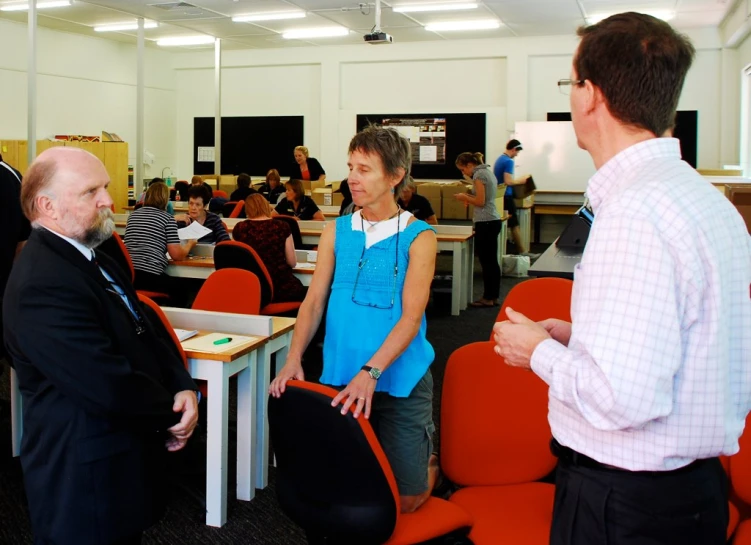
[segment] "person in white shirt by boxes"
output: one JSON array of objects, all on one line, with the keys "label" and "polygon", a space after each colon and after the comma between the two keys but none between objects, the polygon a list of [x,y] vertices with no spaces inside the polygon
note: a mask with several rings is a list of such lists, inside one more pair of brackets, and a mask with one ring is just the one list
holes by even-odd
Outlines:
[{"label": "person in white shirt by boxes", "polygon": [[574,58],[571,79],[558,82],[570,91],[572,118],[579,145],[590,154],[597,169],[586,190],[595,218],[574,282],[571,324],[554,319],[536,323],[509,309],[508,320],[495,325],[496,352],[510,365],[529,368],[549,385],[549,419],[554,439],[551,446],[558,459],[551,545],[617,543],[623,545],[726,544],[728,482],[717,456],[735,454],[751,403],[751,241],[740,215],[726,199],[681,158],[679,141],[669,137],[684,80],[694,55],[693,45],[664,22],[647,15],[625,12],[579,30],[580,42]]}]

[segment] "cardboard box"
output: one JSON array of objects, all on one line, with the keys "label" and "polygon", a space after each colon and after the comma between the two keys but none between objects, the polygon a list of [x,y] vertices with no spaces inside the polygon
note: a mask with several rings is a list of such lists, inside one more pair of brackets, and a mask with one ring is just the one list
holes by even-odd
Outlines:
[{"label": "cardboard box", "polygon": [[301,180],[304,189],[307,194],[318,188],[325,188],[325,181],[314,180],[314,181],[305,180]]},{"label": "cardboard box", "polygon": [[533,195],[536,190],[536,185],[531,175],[524,184],[512,186],[513,196],[517,199],[523,199],[531,195]]},{"label": "cardboard box", "polygon": [[330,187],[331,187],[333,191],[338,191],[341,185],[341,181],[334,181],[330,182]]},{"label": "cardboard box", "polygon": [[319,206],[340,206],[343,200],[343,195],[340,193],[334,193],[330,186],[325,188],[317,188],[312,191],[312,197],[314,202]]},{"label": "cardboard box", "polygon": [[224,191],[229,195],[237,188],[237,176],[231,175],[221,175],[216,189]]},{"label": "cardboard box", "polygon": [[428,200],[437,218],[440,219],[442,216],[441,184],[431,183],[417,183],[417,193]]},{"label": "cardboard box", "polygon": [[515,198],[514,201],[517,208],[531,208],[534,204],[534,193],[522,199]]},{"label": "cardboard box", "polygon": [[457,193],[467,193],[469,187],[458,182],[450,184],[442,184],[441,188],[442,202],[442,219],[468,219],[468,206],[465,202],[456,200],[453,196]]}]

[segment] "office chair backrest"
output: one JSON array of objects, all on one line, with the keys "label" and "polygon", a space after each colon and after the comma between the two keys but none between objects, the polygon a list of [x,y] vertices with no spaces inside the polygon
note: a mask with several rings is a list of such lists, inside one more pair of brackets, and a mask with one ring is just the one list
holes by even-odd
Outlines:
[{"label": "office chair backrest", "polygon": [[231,268],[243,269],[251,272],[257,277],[261,287],[261,306],[262,308],[269,304],[273,298],[273,285],[271,277],[267,269],[254,249],[247,244],[235,241],[225,241],[217,244],[214,250],[214,262],[216,270]]},{"label": "office chair backrest", "polygon": [[330,542],[364,545],[384,543],[392,534],[396,525],[399,508],[399,498],[395,480],[389,464],[368,420],[363,417],[355,420],[352,409],[343,417],[339,407],[331,407],[331,401],[339,392],[326,386],[291,380],[280,398],[268,397],[268,412],[271,438],[277,461],[277,494],[279,503],[285,513],[306,531],[327,536]]},{"label": "office chair backrest", "polygon": [[213,197],[217,197],[221,198],[226,199],[228,198],[228,194],[224,191],[222,190],[214,189],[213,192]]},{"label": "office chair backrest", "polygon": [[223,268],[212,273],[204,283],[197,295],[191,308],[197,310],[242,314],[259,315],[261,306],[261,287],[256,275],[247,270],[232,268]]},{"label": "office chair backrest", "polygon": [[[524,281],[514,286],[504,300],[496,321],[507,321],[506,308],[509,307],[525,315],[533,321],[539,321],[549,318],[556,318],[571,322],[571,300],[573,285],[573,281],[559,278],[539,278]],[[494,336],[491,329],[491,341]]]},{"label": "office chair backrest", "polygon": [[285,223],[289,225],[293,239],[295,249],[306,249],[303,243],[302,237],[299,225],[297,221],[293,218],[289,216],[279,215],[274,218],[274,220],[280,221]]},{"label": "office chair backrest", "polygon": [[128,278],[133,282],[135,277],[135,270],[131,258],[122,238],[117,232],[113,232],[112,236],[99,246],[96,251],[105,253],[117,263]]},{"label": "office chair backrest", "polygon": [[729,199],[734,205],[744,220],[750,235],[751,233],[751,187],[747,184],[728,184],[727,189],[727,194]]},{"label": "office chair backrest", "polygon": [[245,203],[244,201],[238,201],[230,213],[229,217],[234,218],[245,217],[244,209]]},{"label": "office chair backrest", "polygon": [[162,310],[153,300],[146,296],[139,293],[138,296],[139,300],[145,308],[147,312],[147,316],[153,321],[158,321],[162,323],[179,354],[186,368],[188,367],[186,354],[179,340],[176,335],[174,330],[166,316]]},{"label": "office chair backrest", "polygon": [[548,449],[552,437],[547,418],[548,387],[541,379],[529,371],[508,366],[494,351],[494,342],[487,341],[469,344],[454,351],[448,361],[443,381],[441,409],[441,467],[450,480],[463,486],[501,485],[528,482],[542,478],[555,468],[556,459]]},{"label": "office chair backrest", "polygon": [[744,431],[739,440],[740,449],[739,452],[731,456],[729,461],[730,471],[729,473],[730,481],[733,491],[747,504],[751,504],[751,413],[746,418]]},{"label": "office chair backrest", "polygon": [[231,214],[239,203],[239,201],[229,201],[222,205],[221,213],[222,217],[227,218],[232,217]]}]

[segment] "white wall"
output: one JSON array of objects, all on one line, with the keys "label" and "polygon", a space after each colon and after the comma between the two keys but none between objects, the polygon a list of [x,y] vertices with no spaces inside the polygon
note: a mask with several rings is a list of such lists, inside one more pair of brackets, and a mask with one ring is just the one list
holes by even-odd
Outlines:
[{"label": "white wall", "polygon": [[[132,163],[136,152],[136,48],[131,45],[103,39],[40,28],[38,32],[37,63],[37,138],[42,139],[55,134],[100,135],[102,130],[117,133],[128,142]],[[176,120],[174,73],[171,67],[171,53],[147,48],[145,59],[145,147],[156,156],[156,163],[145,172],[151,176],[158,175],[164,166],[174,167],[176,154],[175,128]],[[27,26],[0,19],[0,50],[14,54],[0,56],[0,118],[2,122],[0,139],[27,139]]]},{"label": "white wall", "polygon": [[[558,92],[556,81],[569,76],[571,60],[577,44],[574,36],[455,41],[399,43],[381,47],[360,45],[223,52],[223,115],[280,115],[305,115],[305,143],[322,163],[332,180],[346,176],[346,150],[358,113],[458,113],[483,112],[487,114],[486,152],[490,160],[500,154],[517,121],[542,120],[548,111],[568,111],[568,98]],[[687,32],[697,49],[696,61],[688,76],[679,108],[699,110],[699,167],[716,168],[738,155],[738,100],[732,89],[737,82],[735,53],[722,49],[717,29],[700,29]],[[175,54],[174,63],[177,73],[178,168],[181,175],[192,169],[192,117],[213,115],[212,51]],[[245,80],[244,92],[228,96],[229,81],[239,88]],[[288,95],[288,83],[298,84],[293,94]],[[277,91],[269,97],[267,85],[273,85]]]}]

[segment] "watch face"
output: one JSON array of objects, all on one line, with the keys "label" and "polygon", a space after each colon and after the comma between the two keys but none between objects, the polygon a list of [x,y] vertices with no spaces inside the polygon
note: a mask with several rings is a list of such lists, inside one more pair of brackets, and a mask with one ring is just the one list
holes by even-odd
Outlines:
[{"label": "watch face", "polygon": [[371,368],[371,369],[369,372],[369,373],[373,379],[379,379],[381,375],[381,371],[379,369],[375,368]]}]

